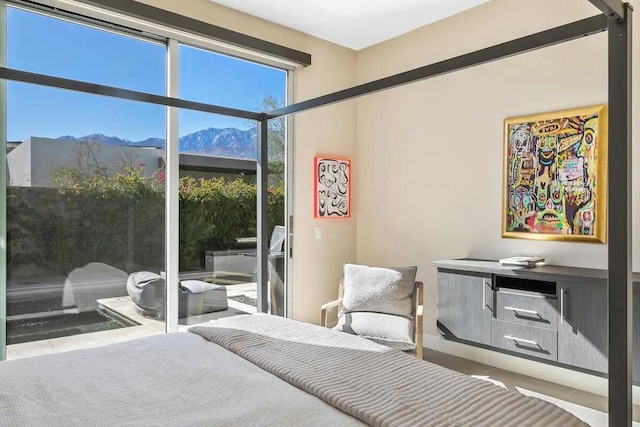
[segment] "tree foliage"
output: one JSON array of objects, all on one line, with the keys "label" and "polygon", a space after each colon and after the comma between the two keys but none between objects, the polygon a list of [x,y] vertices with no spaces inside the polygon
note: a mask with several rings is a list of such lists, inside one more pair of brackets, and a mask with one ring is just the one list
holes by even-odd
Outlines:
[{"label": "tree foliage", "polygon": [[[270,185],[279,186],[285,179],[286,136],[286,120],[283,116],[269,120],[268,135],[268,161],[269,179]],[[264,112],[268,112],[284,106],[284,101],[273,95],[266,95],[259,104],[259,111]]]}]

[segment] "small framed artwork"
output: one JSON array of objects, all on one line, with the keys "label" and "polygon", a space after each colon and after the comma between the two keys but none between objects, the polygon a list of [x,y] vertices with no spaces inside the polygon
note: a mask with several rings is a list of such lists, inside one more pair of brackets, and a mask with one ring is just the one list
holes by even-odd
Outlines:
[{"label": "small framed artwork", "polygon": [[351,218],[351,160],[349,159],[330,156],[316,156],[314,159],[314,218]]},{"label": "small framed artwork", "polygon": [[529,116],[505,119],[504,154],[503,208],[502,237],[546,240],[572,241],[606,243],[607,161],[607,110],[605,105],[596,106]]}]

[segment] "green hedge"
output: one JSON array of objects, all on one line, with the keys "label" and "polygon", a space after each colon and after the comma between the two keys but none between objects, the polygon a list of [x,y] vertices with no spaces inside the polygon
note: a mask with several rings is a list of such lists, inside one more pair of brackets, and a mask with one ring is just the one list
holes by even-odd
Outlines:
[{"label": "green hedge", "polygon": [[[165,229],[164,183],[161,175],[146,178],[140,168],[127,168],[115,176],[82,177],[70,172],[60,174],[56,180],[60,188],[9,187],[7,203],[8,227],[8,267],[10,277],[17,281],[31,281],[38,275],[66,275],[72,270],[92,262],[102,262],[129,272],[141,270],[159,271],[164,269]],[[188,177],[180,179],[180,267],[182,271],[204,268],[204,251],[237,248],[236,237],[256,236],[256,186],[240,178],[229,181],[222,178],[198,179]],[[269,188],[269,229],[284,222],[284,187]]]},{"label": "green hedge", "polygon": [[[238,247],[236,238],[256,236],[256,212],[257,198],[256,185],[245,181],[240,178],[232,181],[226,181],[222,178],[196,180],[187,176],[180,181],[180,270],[194,270],[200,267],[205,250],[231,249]],[[284,222],[284,186],[269,188],[268,209],[268,224],[269,230]]]}]

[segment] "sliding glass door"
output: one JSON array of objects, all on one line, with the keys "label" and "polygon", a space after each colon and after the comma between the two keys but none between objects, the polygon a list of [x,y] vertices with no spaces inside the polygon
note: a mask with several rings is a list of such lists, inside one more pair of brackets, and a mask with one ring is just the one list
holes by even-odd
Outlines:
[{"label": "sliding glass door", "polygon": [[217,53],[131,29],[60,12],[13,5],[0,1],[0,66],[73,82],[63,90],[54,84],[0,81],[0,141],[4,144],[0,180],[0,267],[6,261],[0,280],[0,325],[6,322],[6,337],[0,327],[0,359],[25,357],[93,346],[171,331],[216,317],[264,311],[256,302],[266,297],[268,312],[284,316],[286,299],[285,140],[284,118],[270,122],[268,198],[269,261],[266,294],[258,283],[257,216],[257,122],[169,106],[121,99],[118,94],[104,97],[85,89],[87,83],[250,111],[267,111],[286,104],[287,71]]},{"label": "sliding glass door", "polygon": [[[258,293],[263,291],[257,283],[257,188],[256,181],[257,163],[257,126],[255,121],[246,120],[186,110],[179,110],[179,139],[180,267],[181,287],[178,291],[181,310],[179,324],[185,325],[231,315],[258,312]],[[183,99],[254,111],[273,108],[282,104],[285,97],[287,76],[285,71],[238,59],[186,45],[179,45],[179,96]],[[270,153],[272,176],[269,184],[269,230],[274,253],[268,255],[274,262],[273,274],[269,276],[269,286],[283,287],[284,265],[284,129],[274,128]],[[269,301],[269,311],[275,314],[284,306],[284,292],[278,292],[280,303],[271,291],[266,297]],[[202,298],[193,295],[190,285],[208,288]],[[188,280],[207,283],[194,284]]]}]

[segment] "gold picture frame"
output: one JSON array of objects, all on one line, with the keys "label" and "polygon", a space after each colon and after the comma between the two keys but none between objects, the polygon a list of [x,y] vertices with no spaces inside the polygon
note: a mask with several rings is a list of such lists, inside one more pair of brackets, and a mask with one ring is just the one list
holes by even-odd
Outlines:
[{"label": "gold picture frame", "polygon": [[502,222],[502,237],[552,241],[564,241],[606,243],[607,187],[607,150],[608,140],[607,105],[597,105],[534,115],[508,118],[504,120],[504,146]]}]

